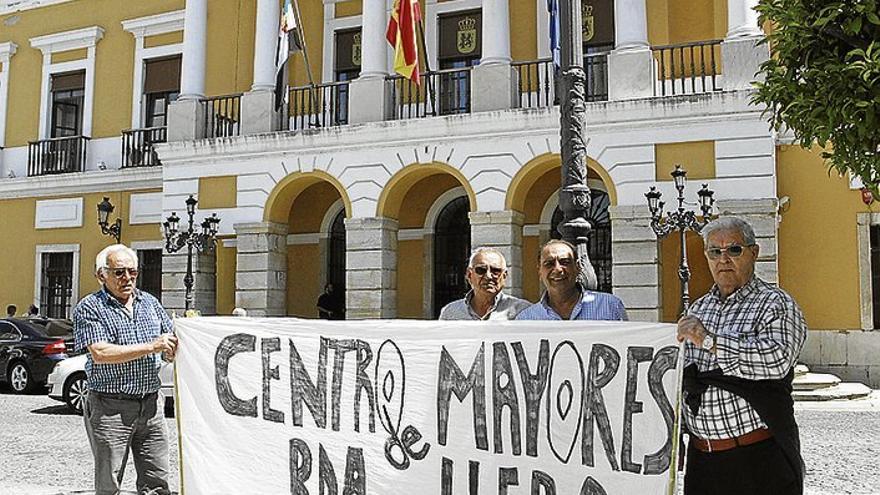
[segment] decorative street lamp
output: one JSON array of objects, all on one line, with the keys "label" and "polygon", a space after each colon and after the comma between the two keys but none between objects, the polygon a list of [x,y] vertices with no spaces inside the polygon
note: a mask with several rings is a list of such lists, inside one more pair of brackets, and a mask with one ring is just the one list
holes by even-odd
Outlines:
[{"label": "decorative street lamp", "polygon": [[579,282],[587,289],[595,290],[597,286],[597,277],[589,258],[587,246],[591,227],[586,217],[591,203],[590,191],[587,183],[585,130],[586,126],[586,77],[583,67],[581,0],[559,0],[560,52],[559,90],[561,141],[561,187],[559,195],[559,205],[564,217],[558,228],[563,239],[573,244],[576,248],[577,261],[580,269]]},{"label": "decorative street lamp", "polygon": [[216,213],[204,220],[201,224],[201,233],[195,228],[194,219],[196,206],[198,202],[191,194],[185,203],[188,217],[188,227],[186,231],[179,231],[179,223],[181,219],[173,212],[163,224],[166,241],[165,249],[169,253],[179,252],[185,245],[187,249],[187,266],[184,280],[185,290],[185,308],[187,312],[191,309],[193,300],[192,290],[194,279],[192,268],[193,251],[204,252],[210,252],[214,250],[218,228],[220,221]]},{"label": "decorative street lamp", "polygon": [[[680,232],[681,247],[680,252],[680,263],[678,273],[681,285],[682,316],[688,311],[690,301],[688,287],[690,272],[687,261],[686,232],[690,230],[698,234],[709,221],[714,203],[713,193],[705,182],[697,193],[699,198],[698,204],[685,202],[684,191],[686,184],[686,171],[677,164],[671,174],[678,193],[678,207],[676,211],[667,212],[664,220],[664,202],[660,201],[661,193],[655,186],[651,186],[649,192],[645,193],[652,219],[651,226],[658,239],[664,238],[676,230]],[[684,209],[686,205],[698,205],[702,213],[702,218],[698,219],[694,211]]]},{"label": "decorative street lamp", "polygon": [[101,228],[102,234],[113,236],[116,240],[117,244],[120,243],[121,235],[122,221],[118,217],[112,225],[108,223],[110,214],[114,211],[114,206],[110,202],[108,197],[104,197],[102,202],[97,205],[98,219],[98,223]]}]

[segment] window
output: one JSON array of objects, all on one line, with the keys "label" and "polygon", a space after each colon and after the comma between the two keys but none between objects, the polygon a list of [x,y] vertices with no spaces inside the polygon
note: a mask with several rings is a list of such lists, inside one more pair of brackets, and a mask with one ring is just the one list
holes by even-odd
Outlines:
[{"label": "window", "polygon": [[[613,269],[611,225],[610,216],[608,210],[610,203],[608,193],[597,189],[591,189],[591,200],[590,209],[587,213],[587,219],[591,226],[588,248],[589,257],[597,276],[597,291],[612,293],[613,286],[612,281],[612,273]],[[559,225],[563,219],[563,213],[557,205],[552,217],[550,235],[552,239],[561,239],[562,237],[558,230]]]},{"label": "window", "polygon": [[18,329],[11,324],[6,322],[0,322],[0,341],[15,341],[20,340],[21,334]]},{"label": "window", "polygon": [[455,199],[448,203],[441,211],[436,221],[434,235],[434,305],[434,318],[438,317],[441,309],[448,303],[464,296],[469,288],[465,275],[469,255],[471,250],[470,227],[468,214],[469,210],[469,199],[464,196]]},{"label": "window", "polygon": [[42,313],[51,318],[64,318],[68,317],[71,306],[73,291],[73,279],[74,253],[68,252],[43,252],[42,256],[41,269],[41,283],[40,306]]},{"label": "window", "polygon": [[[350,81],[359,77],[361,70],[361,29],[353,29],[336,31],[336,58],[334,66],[334,78],[335,82]],[[338,85],[335,89],[332,97],[335,101],[334,110],[334,123],[342,125],[346,124],[348,119],[348,100],[349,85]]]},{"label": "window", "polygon": [[163,127],[167,125],[167,115],[170,102],[175,101],[179,95],[180,89],[181,55],[169,57],[144,61],[145,76],[144,81],[144,124],[146,128]]},{"label": "window", "polygon": [[[481,10],[474,10],[444,15],[439,16],[439,69],[462,69],[478,65],[481,57]],[[434,97],[438,99],[441,115],[468,113],[470,109],[470,74],[464,70],[441,74],[439,82],[439,94]]]},{"label": "window", "polygon": [[82,134],[83,114],[83,108],[85,93],[85,70],[60,74],[53,74],[51,81],[51,109],[50,138],[78,136]]},{"label": "window", "polygon": [[136,283],[137,288],[148,293],[161,300],[162,284],[162,249],[144,249],[137,250],[139,273]]},{"label": "window", "polygon": [[329,252],[327,258],[327,281],[333,284],[337,296],[343,301],[342,308],[343,312],[342,315],[338,315],[338,319],[344,319],[346,279],[345,281],[346,234],[344,222],[345,218],[345,210],[344,208],[336,215],[331,227],[329,242]]}]

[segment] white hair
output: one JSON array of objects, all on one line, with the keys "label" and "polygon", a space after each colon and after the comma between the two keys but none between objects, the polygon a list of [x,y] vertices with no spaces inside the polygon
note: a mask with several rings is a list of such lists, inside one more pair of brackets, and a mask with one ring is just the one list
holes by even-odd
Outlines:
[{"label": "white hair", "polygon": [[247,312],[246,309],[239,307],[235,307],[232,312],[232,316],[243,317],[247,316]]},{"label": "white hair", "polygon": [[480,254],[489,253],[493,253],[498,255],[501,259],[504,264],[505,269],[507,267],[507,263],[505,258],[503,254],[497,248],[491,247],[478,247],[472,251],[468,261],[468,267],[473,267],[475,258]]},{"label": "white hair", "polygon": [[708,240],[710,235],[716,232],[739,232],[741,235],[745,244],[752,245],[756,243],[754,231],[748,222],[738,217],[730,216],[725,217],[720,217],[710,222],[700,231],[704,244],[708,246]]},{"label": "white hair", "polygon": [[117,253],[125,253],[134,260],[135,268],[138,266],[138,259],[137,254],[134,250],[123,244],[115,244],[106,247],[100,251],[96,257],[95,272],[97,275],[104,268],[109,268],[108,263],[110,255]]}]

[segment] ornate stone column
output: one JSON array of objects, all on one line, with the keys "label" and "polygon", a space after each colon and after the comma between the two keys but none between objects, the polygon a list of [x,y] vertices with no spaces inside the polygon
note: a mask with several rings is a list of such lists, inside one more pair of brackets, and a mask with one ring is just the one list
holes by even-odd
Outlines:
[{"label": "ornate stone column", "polygon": [[363,217],[345,219],[347,253],[346,258],[346,319],[357,319],[395,318],[397,311],[396,279],[397,275],[397,243],[398,221],[383,217]]},{"label": "ornate stone column", "polygon": [[200,101],[205,95],[207,35],[207,0],[187,0],[184,17],[184,29],[183,52],[181,67],[181,87],[179,99],[169,104],[167,138],[168,142],[192,140],[204,138],[205,132],[204,126],[205,108]]},{"label": "ornate stone column", "polygon": [[758,23],[758,14],[754,9],[759,0],[728,0],[728,32],[721,46],[721,57],[723,84],[725,90],[750,89],[761,63],[768,59],[770,55],[768,45],[758,45],[763,36],[763,32]]},{"label": "ornate stone column", "polygon": [[235,298],[236,306],[246,309],[249,316],[286,316],[287,258],[287,225],[269,222],[235,224],[234,229],[237,236],[237,246],[236,291]]},{"label": "ornate stone column", "polygon": [[271,132],[279,128],[280,121],[274,107],[275,67],[280,19],[280,12],[277,0],[257,0],[255,39],[253,67],[253,83],[250,91],[243,94],[241,101],[241,134],[254,134]]},{"label": "ornate stone column", "polygon": [[609,100],[617,100],[652,96],[654,79],[651,52],[647,32],[647,21],[646,0],[615,0],[615,48],[609,56]]},{"label": "ornate stone column", "polygon": [[388,73],[387,54],[387,42],[385,38],[385,30],[387,22],[386,5],[385,0],[363,0],[362,27],[361,37],[362,41],[361,50],[362,58],[361,73],[360,77],[350,83],[349,114],[349,122],[354,123],[375,122],[385,120],[390,103],[389,96],[386,87],[385,77]]},{"label": "ornate stone column", "polygon": [[505,290],[508,294],[521,297],[523,289],[522,284],[523,261],[522,254],[522,229],[524,222],[524,214],[511,210],[498,211],[484,212],[479,211],[469,213],[469,219],[471,227],[471,246],[475,249],[479,247],[492,247],[498,249],[506,259],[509,272]]},{"label": "ornate stone column", "polygon": [[516,80],[511,67],[510,28],[510,20],[508,0],[482,0],[482,57],[480,63],[472,69],[472,108],[474,112],[509,109],[513,107],[517,96]]}]

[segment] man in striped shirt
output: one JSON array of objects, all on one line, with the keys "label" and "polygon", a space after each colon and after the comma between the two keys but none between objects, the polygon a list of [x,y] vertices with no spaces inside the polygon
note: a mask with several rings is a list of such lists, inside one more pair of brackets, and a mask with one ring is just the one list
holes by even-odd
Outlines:
[{"label": "man in striped shirt", "polygon": [[751,225],[738,218],[724,217],[709,223],[702,231],[707,260],[715,284],[709,293],[696,301],[678,323],[678,340],[686,341],[685,400],[689,406],[681,408],[690,437],[685,482],[685,494],[725,494],[776,495],[801,494],[803,487],[803,469],[791,396],[792,371],[806,338],[806,327],[801,310],[789,294],[755,276],[754,270],[759,251]]},{"label": "man in striped shirt", "polygon": [[159,392],[159,354],[167,361],[174,360],[178,340],[173,334],[172,322],[156,298],[135,288],[138,269],[136,252],[123,245],[117,243],[102,250],[96,258],[96,275],[102,286],[100,290],[85,297],[75,306],[73,318],[76,347],[89,353],[85,369],[88,381],[89,393],[83,407],[83,416],[95,463],[95,494],[111,495],[119,492],[129,451],[133,454],[137,478],[137,493],[170,494],[168,480],[169,464],[167,430],[164,415],[164,399]]},{"label": "man in striped shirt", "polygon": [[539,276],[546,290],[540,301],[527,308],[517,316],[517,320],[628,320],[626,310],[621,300],[612,294],[583,289],[578,282],[579,269],[573,245],[563,240],[551,240],[544,245],[540,254],[538,266]]}]

